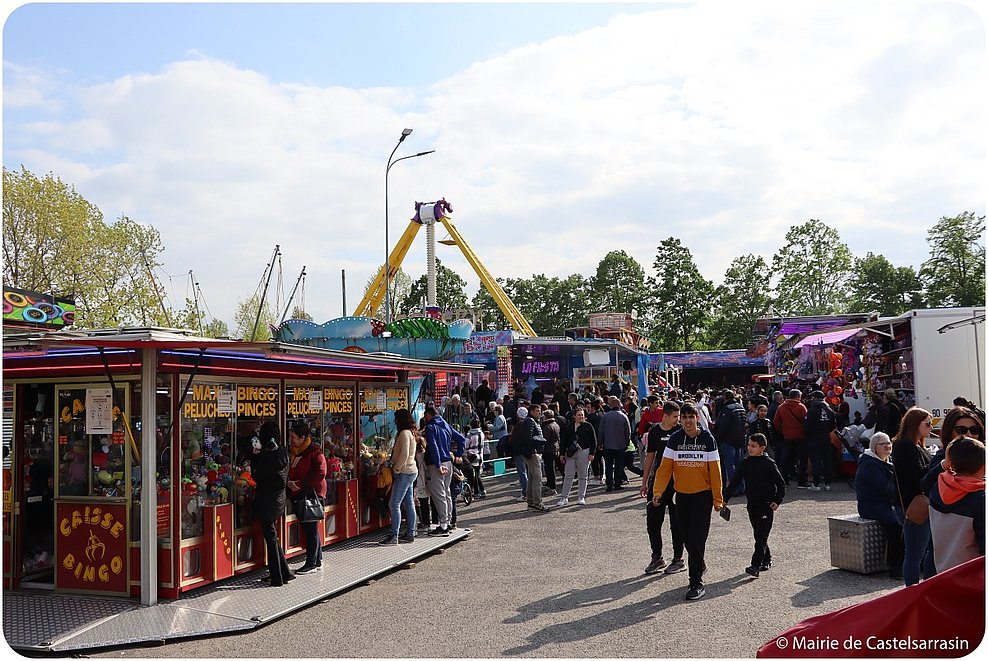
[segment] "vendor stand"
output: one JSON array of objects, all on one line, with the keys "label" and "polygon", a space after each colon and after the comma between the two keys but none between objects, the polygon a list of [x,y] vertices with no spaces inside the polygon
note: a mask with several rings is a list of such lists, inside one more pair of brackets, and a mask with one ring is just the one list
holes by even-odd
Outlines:
[{"label": "vendor stand", "polygon": [[[394,441],[393,410],[414,405],[426,377],[440,371],[472,369],[440,362],[294,346],[275,342],[249,343],[207,339],[165,329],[116,329],[101,331],[5,336],[3,371],[5,428],[12,430],[4,473],[4,588],[45,587],[61,592],[141,596],[142,604],[155,604],[159,595],[177,599],[185,591],[265,566],[264,542],[252,517],[253,481],[250,472],[251,440],[262,423],[274,419],[284,431],[290,421],[305,419],[316,431],[329,465],[330,492],[320,533],[326,544],[385,526],[388,516],[372,507],[380,499],[375,472]],[[305,552],[298,521],[287,511],[279,527],[288,557]]]}]

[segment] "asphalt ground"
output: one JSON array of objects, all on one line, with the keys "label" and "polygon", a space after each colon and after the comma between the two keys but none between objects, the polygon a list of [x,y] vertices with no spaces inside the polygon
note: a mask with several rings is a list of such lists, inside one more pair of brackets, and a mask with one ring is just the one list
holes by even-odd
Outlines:
[{"label": "asphalt ground", "polygon": [[[645,576],[643,570],[651,558],[645,527],[645,501],[638,496],[639,477],[621,490],[606,494],[603,487],[590,487],[586,506],[571,505],[542,514],[526,508],[514,475],[488,480],[488,498],[458,509],[460,526],[472,528],[474,534],[407,569],[397,570],[248,633],[181,641],[157,647],[119,650],[89,656],[112,657],[249,658],[486,658],[509,657],[578,658],[658,657],[663,658],[751,658],[762,644],[801,620],[880,596],[902,586],[884,573],[862,575],[830,567],[828,516],[855,514],[854,492],[845,481],[836,481],[831,492],[811,493],[793,488],[777,512],[770,541],[774,566],[755,580],[744,573],[754,545],[742,498],[731,500],[733,515],[730,523],[713,514],[706,552],[706,597],[686,603],[687,573]],[[667,560],[672,557],[668,522],[663,532]]]}]

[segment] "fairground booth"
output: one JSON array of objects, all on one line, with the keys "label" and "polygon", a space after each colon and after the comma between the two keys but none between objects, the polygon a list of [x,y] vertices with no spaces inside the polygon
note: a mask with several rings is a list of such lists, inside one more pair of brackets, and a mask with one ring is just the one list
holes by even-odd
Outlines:
[{"label": "fairground booth", "polygon": [[[261,424],[273,419],[283,431],[296,419],[308,422],[329,463],[329,494],[319,532],[324,545],[378,529],[389,523],[384,486],[378,487],[379,467],[387,460],[395,434],[394,411],[419,405],[423,385],[438,374],[472,367],[379,352],[355,353],[274,342],[251,343],[208,339],[167,328],[10,334],[4,337],[3,374],[3,588],[51,588],[60,592],[139,596],[145,605],[266,565],[265,544],[252,516],[254,482],[250,473],[251,442]],[[304,537],[294,515],[287,510],[278,527],[288,557],[304,553]]]}]

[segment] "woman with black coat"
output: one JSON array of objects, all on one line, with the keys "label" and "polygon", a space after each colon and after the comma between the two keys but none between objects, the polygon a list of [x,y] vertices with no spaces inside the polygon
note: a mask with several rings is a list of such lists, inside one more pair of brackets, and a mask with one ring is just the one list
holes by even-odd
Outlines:
[{"label": "woman with black coat", "polygon": [[579,407],[575,410],[573,422],[569,423],[562,429],[560,455],[564,463],[564,479],[560,495],[559,506],[568,505],[568,496],[571,490],[574,476],[578,476],[578,504],[584,505],[588,481],[589,466],[593,460],[597,444],[597,437],[593,425],[587,422],[584,408]]},{"label": "woman with black coat", "polygon": [[280,431],[276,423],[270,421],[263,424],[253,440],[253,454],[250,460],[253,478],[256,482],[253,505],[253,514],[259,521],[266,544],[269,574],[261,580],[269,581],[272,586],[281,586],[294,577],[287,564],[283,550],[276,535],[275,524],[277,520],[285,511],[289,459],[287,450],[281,443]]},{"label": "woman with black coat", "polygon": [[859,456],[854,481],[859,517],[879,521],[886,539],[886,553],[889,577],[901,580],[903,552],[902,531],[903,515],[897,494],[895,473],[890,458],[893,444],[886,433],[878,432],[870,438],[871,447]]},{"label": "woman with black coat", "polygon": [[[932,418],[930,412],[918,407],[912,407],[904,414],[899,432],[893,440],[892,461],[896,478],[901,508],[906,511],[915,496],[922,495],[921,481],[928,471],[931,463],[931,457],[923,442],[932,430]],[[916,523],[907,519],[903,525],[904,556],[902,573],[905,586],[909,586],[919,582],[921,572],[923,578],[931,578],[936,572],[933,561],[932,537],[929,521]]]}]

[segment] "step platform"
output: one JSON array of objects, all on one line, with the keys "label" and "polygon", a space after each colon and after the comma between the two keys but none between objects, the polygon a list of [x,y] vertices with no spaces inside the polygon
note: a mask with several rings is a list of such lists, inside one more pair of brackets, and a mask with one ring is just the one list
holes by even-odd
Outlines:
[{"label": "step platform", "polygon": [[[384,529],[323,548],[323,570],[299,576],[281,588],[274,588],[260,581],[266,570],[253,571],[184,594],[181,599],[162,601],[152,606],[142,606],[136,598],[66,595],[44,591],[3,591],[3,633],[9,646],[17,651],[60,653],[123,646],[161,644],[170,640],[248,631],[304,608],[457,542],[471,534],[471,529],[454,529],[448,537],[429,537],[423,534],[410,544],[381,546],[377,543],[387,533]],[[288,561],[292,569],[301,567],[304,557]]]}]

